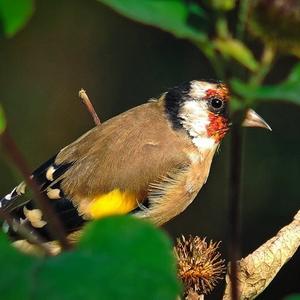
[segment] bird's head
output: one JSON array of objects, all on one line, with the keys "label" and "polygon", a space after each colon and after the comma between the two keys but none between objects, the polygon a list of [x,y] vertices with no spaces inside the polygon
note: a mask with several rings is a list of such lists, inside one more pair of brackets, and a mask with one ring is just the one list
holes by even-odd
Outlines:
[{"label": "bird's head", "polygon": [[[164,96],[165,109],[170,121],[175,129],[185,129],[198,148],[209,148],[218,144],[229,129],[230,124],[229,117],[229,107],[230,95],[228,87],[223,83],[215,81],[205,81],[193,80],[170,89]],[[248,127],[261,127],[270,129],[267,123],[257,114],[253,110],[249,109],[246,114],[245,119],[242,125]]]}]

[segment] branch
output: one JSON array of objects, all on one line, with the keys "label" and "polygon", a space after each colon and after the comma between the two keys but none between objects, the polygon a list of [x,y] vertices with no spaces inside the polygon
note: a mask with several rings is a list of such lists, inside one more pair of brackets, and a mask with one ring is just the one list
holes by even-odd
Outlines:
[{"label": "branch", "polygon": [[83,89],[82,88],[79,92],[79,96],[81,99],[83,103],[86,107],[88,111],[91,115],[93,119],[96,126],[100,125],[101,123],[101,122],[94,108],[92,103],[87,95],[85,90]]},{"label": "branch", "polygon": [[[238,262],[239,271],[238,269],[239,295],[239,299],[253,299],[263,292],[286,262],[294,255],[300,245],[300,210],[299,210],[290,224],[284,227],[272,238],[265,243],[252,253]],[[231,299],[231,292],[230,269],[229,267],[226,277],[226,281],[227,283],[223,300],[227,300]]]},{"label": "branch", "polygon": [[[240,222],[241,216],[240,214],[241,200],[240,196],[241,194],[242,158],[242,132],[239,125],[235,125],[232,129],[231,135],[230,156],[230,168],[229,191],[229,233],[230,231],[228,248],[229,256],[229,260],[233,262],[230,266],[230,273],[232,285],[231,294],[231,300],[238,300],[238,288],[239,290],[238,281],[238,268],[237,261],[239,257],[240,251]],[[236,116],[236,120],[240,115]]]}]

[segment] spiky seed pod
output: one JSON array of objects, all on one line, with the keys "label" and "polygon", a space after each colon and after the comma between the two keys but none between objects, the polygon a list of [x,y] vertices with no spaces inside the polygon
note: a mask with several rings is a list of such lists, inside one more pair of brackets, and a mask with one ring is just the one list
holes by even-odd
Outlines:
[{"label": "spiky seed pod", "polygon": [[201,239],[199,236],[184,238],[186,237],[182,236],[178,238],[174,250],[178,265],[178,275],[184,284],[185,290],[185,296],[190,292],[195,292],[200,295],[210,293],[216,285],[218,281],[222,279],[225,272],[224,260],[220,258],[221,254],[217,251],[220,243],[211,241],[208,243],[205,238]]},{"label": "spiky seed pod", "polygon": [[300,57],[300,33],[299,29],[300,25],[300,0],[256,0],[251,2],[251,7],[249,13],[249,18],[248,27],[250,31],[254,36],[258,37],[275,48],[285,52],[291,53]]}]

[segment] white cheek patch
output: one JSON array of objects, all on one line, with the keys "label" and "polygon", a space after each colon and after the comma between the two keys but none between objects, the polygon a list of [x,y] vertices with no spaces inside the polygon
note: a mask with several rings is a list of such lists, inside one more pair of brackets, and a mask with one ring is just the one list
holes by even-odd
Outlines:
[{"label": "white cheek patch", "polygon": [[205,103],[201,101],[191,100],[193,101],[188,101],[184,104],[182,108],[179,117],[183,120],[182,123],[186,130],[188,130],[189,134],[194,137],[204,134],[206,134],[207,128],[209,124],[209,117],[207,112],[207,108]]},{"label": "white cheek patch", "polygon": [[215,138],[207,136],[207,128],[210,122],[209,117],[207,110],[207,104],[203,101],[190,100],[192,101],[186,101],[183,105],[180,112],[179,117],[181,118],[183,127],[187,130],[197,148],[200,150],[212,149],[216,144]]}]

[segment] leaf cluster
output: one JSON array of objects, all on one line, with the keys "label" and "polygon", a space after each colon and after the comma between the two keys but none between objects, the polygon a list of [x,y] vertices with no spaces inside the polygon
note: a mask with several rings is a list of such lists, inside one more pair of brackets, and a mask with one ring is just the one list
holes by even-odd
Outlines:
[{"label": "leaf cluster", "polygon": [[176,266],[170,242],[166,235],[150,224],[127,216],[106,218],[89,224],[81,240],[75,249],[54,257],[33,257],[25,255],[14,249],[4,234],[0,235],[0,287],[1,299],[43,299],[47,300],[62,299],[156,299],[175,299],[180,291],[180,287],[176,275]]},{"label": "leaf cluster", "polygon": [[[216,76],[232,84],[233,98],[241,103],[237,105],[233,100],[233,108],[245,109],[250,104],[256,104],[262,101],[277,100],[292,102],[299,105],[300,68],[298,64],[292,68],[291,73],[284,82],[270,86],[262,84],[265,78],[271,70],[276,59],[283,54],[293,55],[290,49],[281,47],[280,36],[281,32],[276,30],[276,19],[267,18],[268,26],[273,22],[271,34],[277,33],[277,43],[268,39],[256,40],[256,44],[260,43],[259,48],[263,49],[261,55],[257,55],[257,49],[253,49],[250,45],[258,36],[250,29],[254,26],[259,27],[265,26],[263,18],[257,19],[257,14],[264,15],[260,3],[269,5],[265,9],[265,14],[270,15],[274,11],[278,14],[278,1],[253,1],[243,0],[238,2],[233,0],[217,1],[190,1],[177,0],[167,1],[129,0],[125,1],[119,0],[98,0],[123,15],[133,20],[156,27],[162,30],[169,32],[178,38],[185,38],[192,42],[207,58],[215,70]],[[295,26],[300,26],[300,7],[294,7],[293,1],[286,1],[285,8],[285,19],[282,19],[281,26],[285,26],[285,30],[295,31]],[[231,19],[237,20],[232,24]],[[292,17],[294,22],[289,22]]]}]

